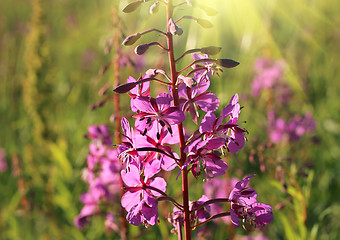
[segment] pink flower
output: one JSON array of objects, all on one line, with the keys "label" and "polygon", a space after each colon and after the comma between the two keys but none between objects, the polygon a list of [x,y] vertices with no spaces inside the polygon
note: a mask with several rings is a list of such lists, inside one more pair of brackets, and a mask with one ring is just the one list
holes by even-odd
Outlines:
[{"label": "pink flower", "polygon": [[[149,82],[145,82],[145,83],[138,84],[137,86],[130,90],[130,94],[129,95],[131,98],[131,110],[136,113],[137,109],[134,104],[134,100],[135,100],[137,96],[141,96],[148,97],[150,96],[150,86],[149,88],[150,83]],[[128,80],[127,78],[127,83],[136,82],[136,78],[135,80],[132,76],[129,76]],[[149,77],[148,75],[144,75],[142,79],[148,78]]]},{"label": "pink flower", "polygon": [[172,97],[168,94],[164,93],[160,93],[156,98],[156,99],[148,97],[136,97],[134,104],[135,106],[140,112],[134,115],[135,118],[137,118],[136,123],[136,128],[142,132],[144,136],[147,131],[151,129],[154,122],[161,125],[161,127],[166,126],[169,131],[171,131],[171,127],[170,125],[182,123],[185,119],[184,113],[176,108],[171,106]]},{"label": "pink flower", "polygon": [[180,98],[180,103],[182,107],[183,112],[189,112],[192,119],[197,123],[198,112],[196,111],[201,109],[206,112],[218,110],[217,109],[219,106],[219,100],[215,94],[206,91],[209,87],[210,83],[209,79],[205,81],[200,81],[197,86],[190,88],[183,84],[180,85],[178,90]]},{"label": "pink flower", "polygon": [[[245,142],[245,138],[244,133],[247,131],[241,127],[237,123],[240,112],[240,106],[238,102],[238,96],[236,93],[231,99],[228,105],[221,111],[220,117],[216,118],[215,114],[211,112],[208,112],[203,119],[200,125],[199,130],[200,133],[204,134],[205,138],[213,141],[209,143],[213,148],[212,144],[214,144],[215,150],[224,146],[228,148],[230,152],[235,153],[240,150],[244,146]],[[223,121],[229,117],[229,120],[224,125]]]},{"label": "pink flower", "polygon": [[146,176],[144,180],[141,178],[140,173],[137,167],[131,164],[130,171],[121,170],[121,174],[123,181],[127,187],[127,192],[122,196],[121,203],[128,213],[127,215],[127,219],[131,224],[135,225],[139,225],[143,222],[146,222],[148,224],[153,225],[157,222],[158,218],[158,205],[156,197],[161,195],[160,193],[153,190],[148,189],[147,186],[150,186],[158,189],[163,192],[165,191],[166,187],[166,183],[163,178],[157,177],[152,180],[148,178],[150,176]]},{"label": "pink flower", "polygon": [[252,95],[256,97],[257,96],[258,96],[261,90],[270,88],[277,84],[280,78],[282,77],[283,73],[283,63],[279,61],[275,61],[268,59],[258,59],[255,64],[255,70],[257,74],[253,80],[252,85]]},{"label": "pink flower", "polygon": [[230,213],[232,222],[234,226],[239,227],[240,225],[240,219],[242,222],[242,226],[247,230],[251,230],[246,227],[245,223],[249,223],[251,227],[258,228],[262,228],[273,220],[272,207],[269,205],[256,202],[257,194],[255,190],[247,187],[248,184],[251,178],[256,175],[245,177],[245,178],[237,183],[232,191],[229,196],[229,201],[231,201],[231,208]]}]

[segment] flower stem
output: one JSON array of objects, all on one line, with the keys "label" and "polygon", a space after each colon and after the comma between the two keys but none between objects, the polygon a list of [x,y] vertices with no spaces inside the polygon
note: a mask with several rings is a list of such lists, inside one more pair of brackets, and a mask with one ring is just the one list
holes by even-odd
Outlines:
[{"label": "flower stem", "polygon": [[204,224],[214,219],[222,217],[229,216],[230,214],[230,212],[223,212],[225,213],[220,213],[213,216],[212,216],[205,221],[200,223],[193,226],[192,227],[192,228],[196,228],[196,227]]},{"label": "flower stem", "polygon": [[[169,22],[173,15],[173,1],[169,0],[167,7],[167,43],[169,51],[168,53],[171,73],[171,77],[172,85],[171,83],[173,97],[174,101],[174,105],[179,108],[179,99],[178,90],[176,85],[178,74],[176,67],[176,63],[174,55],[173,37],[170,31]],[[191,240],[191,230],[189,205],[188,186],[188,171],[186,167],[182,170],[182,196],[183,202],[184,224],[184,235],[186,240]],[[185,143],[184,133],[182,124],[178,124],[179,135],[180,141],[180,149],[181,155],[180,162],[181,166],[184,165],[186,158],[186,154],[184,153]]]},{"label": "flower stem", "polygon": [[[116,15],[117,16],[116,12],[116,8],[113,8],[113,12],[112,14],[114,23],[116,20],[118,26],[115,31],[114,36],[114,43],[116,51],[116,53],[113,60],[114,64],[114,78],[113,82],[114,88],[118,86],[120,82],[120,78],[119,61],[121,57],[120,46],[120,23],[119,19],[114,19]],[[115,125],[114,130],[115,128],[114,134],[115,144],[120,144],[121,142],[120,127],[121,129],[120,102],[120,97],[118,93],[114,93],[113,98],[115,113]],[[125,212],[124,208],[120,205],[120,216],[119,218],[121,227],[120,230],[120,236],[122,240],[124,240],[128,239],[127,223],[125,217]],[[120,197],[124,195],[124,193],[123,186],[124,186],[122,178],[120,176],[120,182],[121,188],[120,193]]]}]

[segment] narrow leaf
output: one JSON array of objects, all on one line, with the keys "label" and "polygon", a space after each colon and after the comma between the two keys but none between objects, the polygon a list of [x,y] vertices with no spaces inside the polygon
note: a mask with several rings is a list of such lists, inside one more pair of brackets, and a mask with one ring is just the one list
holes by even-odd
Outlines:
[{"label": "narrow leaf", "polygon": [[213,25],[210,21],[203,19],[202,19],[199,18],[195,20],[198,24],[205,28],[212,28],[213,26]]},{"label": "narrow leaf", "polygon": [[138,1],[132,2],[125,6],[123,10],[121,10],[125,13],[129,13],[134,11],[140,6],[143,1],[139,0]]},{"label": "narrow leaf", "polygon": [[225,68],[231,68],[235,67],[239,65],[239,63],[231,59],[217,59],[216,64],[221,66]]}]

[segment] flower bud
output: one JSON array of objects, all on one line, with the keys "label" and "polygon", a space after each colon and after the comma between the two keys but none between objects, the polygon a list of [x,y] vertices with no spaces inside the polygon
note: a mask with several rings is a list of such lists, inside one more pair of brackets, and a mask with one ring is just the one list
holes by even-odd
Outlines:
[{"label": "flower bud", "polygon": [[143,1],[139,0],[138,1],[132,2],[125,6],[123,10],[121,10],[125,13],[129,13],[134,11],[140,6]]},{"label": "flower bud", "polygon": [[143,45],[139,45],[135,48],[135,52],[137,55],[141,55],[145,53],[149,48],[149,44],[141,44]]},{"label": "flower bud", "polygon": [[205,28],[211,28],[213,27],[212,23],[207,20],[198,18],[198,19],[195,20],[198,24]]},{"label": "flower bud", "polygon": [[239,63],[231,59],[217,59],[216,62],[216,64],[221,66],[225,68],[232,68],[237,66],[238,64],[239,66]]},{"label": "flower bud", "polygon": [[179,75],[178,78],[183,81],[186,85],[187,87],[191,88],[196,86],[197,85],[197,81],[195,79],[188,77],[184,77],[183,75]]},{"label": "flower bud", "polygon": [[221,47],[209,46],[210,47],[206,47],[201,49],[201,53],[211,55],[215,55],[219,53],[222,48]]},{"label": "flower bud", "polygon": [[183,30],[176,25],[172,19],[169,20],[170,29],[170,33],[173,35],[182,35],[183,31]]},{"label": "flower bud", "polygon": [[152,6],[151,4],[150,10],[150,14],[154,14],[158,12],[159,8],[159,1],[156,1]]},{"label": "flower bud", "polygon": [[124,40],[122,44],[126,46],[134,44],[141,36],[141,34],[140,33],[136,33],[134,34],[129,36]]},{"label": "flower bud", "polygon": [[149,69],[146,71],[146,75],[148,75],[150,77],[155,77],[157,74],[157,70],[155,69]]}]

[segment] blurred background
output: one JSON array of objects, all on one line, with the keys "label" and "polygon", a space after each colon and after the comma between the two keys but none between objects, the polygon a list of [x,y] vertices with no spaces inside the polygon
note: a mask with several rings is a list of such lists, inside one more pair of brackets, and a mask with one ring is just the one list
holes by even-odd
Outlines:
[{"label": "blurred background", "polygon": [[[138,78],[139,74],[156,65],[167,67],[167,57],[157,49],[151,49],[145,56],[137,57],[133,52],[133,47],[114,47],[114,35],[120,38],[153,27],[165,30],[164,7],[157,14],[149,15],[149,7],[154,1],[147,2],[133,13],[125,14],[120,11],[130,1],[2,0],[0,4],[0,233],[0,239],[120,239],[114,231],[104,231],[104,219],[99,216],[94,217],[86,228],[80,230],[74,226],[74,219],[81,210],[80,194],[87,191],[87,186],[82,180],[82,172],[85,167],[89,141],[84,138],[89,125],[107,124],[112,129],[114,120],[111,115],[115,111],[113,103],[105,100],[112,96],[114,73],[111,62],[118,51],[122,56],[119,67],[121,81],[125,82],[129,75]],[[242,179],[244,175],[257,174],[251,186],[257,190],[260,201],[274,206],[274,221],[264,233],[250,233],[260,239],[340,239],[340,179],[338,175],[340,168],[340,72],[339,68],[340,36],[340,2],[335,0],[256,0],[220,0],[200,1],[196,0],[197,8],[189,8],[184,4],[176,10],[174,20],[186,15],[207,19],[213,24],[214,28],[203,28],[193,21],[185,19],[177,24],[185,31],[183,35],[175,38],[177,57],[186,49],[215,45],[223,48],[217,57],[233,59],[241,63],[237,68],[224,70],[220,78],[212,76],[210,89],[221,99],[220,107],[226,105],[235,93],[239,93],[242,110],[240,121],[247,121],[242,124],[249,132],[245,149],[236,154],[230,154],[226,160],[229,165],[228,176]],[[249,233],[242,229],[234,229],[225,223],[210,223],[205,226],[210,235],[205,235],[196,229],[196,239],[250,239],[243,237]],[[128,227],[134,239],[144,233],[143,239],[177,239],[170,231],[172,225],[162,218],[160,226],[153,226],[146,230],[141,227]],[[192,199],[199,198],[203,192],[201,184],[192,184]],[[121,105],[123,114],[129,112],[128,96],[123,95]],[[161,36],[151,33],[139,42],[155,41]],[[178,191],[178,182],[173,178],[169,193]],[[183,67],[192,61],[188,55],[178,66]],[[99,101],[105,102],[104,106],[91,110]],[[109,86],[106,94],[102,95],[100,89]],[[117,34],[117,21],[122,31]]]}]

